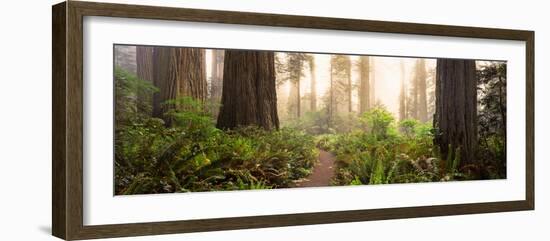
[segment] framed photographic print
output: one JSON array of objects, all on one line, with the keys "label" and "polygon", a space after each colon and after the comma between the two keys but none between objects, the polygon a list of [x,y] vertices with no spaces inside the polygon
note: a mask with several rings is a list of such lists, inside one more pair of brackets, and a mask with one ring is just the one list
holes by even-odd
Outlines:
[{"label": "framed photographic print", "polygon": [[530,31],[238,12],[72,1],[53,5],[53,235],[69,240],[361,221],[526,210],[534,210],[534,32]]}]

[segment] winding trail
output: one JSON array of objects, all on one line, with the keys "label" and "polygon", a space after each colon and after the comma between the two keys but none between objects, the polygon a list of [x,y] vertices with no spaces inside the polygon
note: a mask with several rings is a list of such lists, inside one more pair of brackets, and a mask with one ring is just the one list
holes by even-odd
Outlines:
[{"label": "winding trail", "polygon": [[334,165],[335,159],[334,155],[328,152],[323,150],[319,150],[319,162],[314,166],[311,174],[306,178],[299,181],[295,183],[296,187],[320,187],[329,186],[330,182],[334,175]]}]

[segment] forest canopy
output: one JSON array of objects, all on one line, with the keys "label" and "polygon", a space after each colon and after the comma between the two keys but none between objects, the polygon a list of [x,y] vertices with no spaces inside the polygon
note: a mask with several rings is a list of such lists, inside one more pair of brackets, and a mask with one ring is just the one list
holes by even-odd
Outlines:
[{"label": "forest canopy", "polygon": [[499,179],[506,178],[506,62],[451,59],[436,59],[262,51],[116,45],[114,77],[115,99],[115,195],[308,187]]}]

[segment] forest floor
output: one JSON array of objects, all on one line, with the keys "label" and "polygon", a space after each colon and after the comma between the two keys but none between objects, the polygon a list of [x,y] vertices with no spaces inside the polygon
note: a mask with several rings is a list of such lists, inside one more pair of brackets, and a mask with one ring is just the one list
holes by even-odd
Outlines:
[{"label": "forest floor", "polygon": [[328,152],[323,150],[319,150],[319,162],[313,167],[313,171],[307,178],[300,180],[295,183],[296,187],[320,187],[329,186],[330,182],[334,175],[335,156]]}]

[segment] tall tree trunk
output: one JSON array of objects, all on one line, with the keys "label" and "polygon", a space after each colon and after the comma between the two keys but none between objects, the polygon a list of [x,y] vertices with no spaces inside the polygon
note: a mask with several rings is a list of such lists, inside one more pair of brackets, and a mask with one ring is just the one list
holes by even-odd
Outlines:
[{"label": "tall tree trunk", "polygon": [[129,72],[129,73],[136,74],[137,72],[137,64],[136,62],[137,58],[136,47],[132,46],[122,45],[116,45],[115,48],[115,54],[114,59],[115,65]]},{"label": "tall tree trunk", "polygon": [[288,72],[288,76],[291,86],[289,97],[291,98],[289,102],[289,110],[295,118],[300,118],[301,114],[301,81],[303,64],[306,59],[306,55],[299,53],[287,53],[287,63],[286,71]]},{"label": "tall tree trunk", "polygon": [[476,157],[477,135],[477,86],[475,60],[437,59],[436,104],[436,109],[434,121],[434,127],[439,131],[433,142],[439,146],[442,158],[450,159],[454,159],[457,154],[456,151],[460,149],[460,153],[461,166],[473,163]]},{"label": "tall tree trunk", "polygon": [[420,119],[419,114],[419,100],[418,95],[419,97],[418,91],[419,93],[418,74],[418,68],[417,63],[416,61],[414,68],[414,76],[412,79],[411,88],[409,108],[410,113],[410,117],[416,119]]},{"label": "tall tree trunk", "polygon": [[153,51],[154,47],[137,46],[136,49],[136,53],[137,73],[137,77],[145,81],[147,81],[152,82],[153,78]]},{"label": "tall tree trunk", "polygon": [[174,105],[165,103],[167,100],[176,99],[178,90],[177,85],[177,80],[172,73],[176,72],[175,57],[175,52],[173,48],[161,47],[156,47],[154,50],[154,60],[153,62],[154,66],[153,83],[159,90],[153,97],[153,116],[164,120],[167,125],[171,124],[170,118],[164,114],[175,106]]},{"label": "tall tree trunk", "polygon": [[291,117],[296,118],[300,118],[301,108],[301,103],[300,92],[301,94],[300,85],[300,80],[298,79],[292,80],[291,78],[290,83],[290,89],[288,99],[288,109],[290,116]]},{"label": "tall tree trunk", "polygon": [[[295,83],[296,87],[296,112],[297,118],[300,118],[301,116],[301,79],[301,73],[299,73]],[[300,70],[301,68],[303,66],[300,66]]]},{"label": "tall tree trunk", "polygon": [[346,88],[347,94],[348,108],[348,112],[351,113],[353,108],[352,107],[352,92],[353,86],[352,88],[351,69],[351,60],[349,56],[346,56],[346,74],[347,86]]},{"label": "tall tree trunk", "polygon": [[[153,83],[153,75],[154,71],[153,66],[153,53],[154,47],[136,46],[136,67],[137,77],[142,80]],[[151,115],[151,109],[147,108],[148,104],[152,102],[151,96],[147,95],[144,91],[138,90],[138,97],[137,95],[138,103],[138,111]]]},{"label": "tall tree trunk", "polygon": [[136,54],[137,74],[138,78],[139,78],[146,81],[153,82],[153,47],[136,46]]},{"label": "tall tree trunk", "polygon": [[370,57],[366,56],[361,56],[360,59],[360,63],[359,67],[360,71],[360,75],[359,98],[359,113],[362,113],[368,111],[370,107],[370,82],[369,84],[370,78],[370,65],[369,63]]},{"label": "tall tree trunk", "polygon": [[421,122],[425,122],[429,119],[428,115],[427,98],[427,86],[426,81],[427,75],[425,67],[425,60],[423,59],[419,59],[417,63],[416,74],[417,81],[418,107],[418,117]]},{"label": "tall tree trunk", "polygon": [[188,96],[192,97],[196,100],[203,102],[206,100],[207,94],[206,65],[205,50],[197,48],[174,48],[175,54],[173,59],[175,62],[175,67],[172,73],[173,77],[176,78],[178,86],[178,92],[177,97]]},{"label": "tall tree trunk", "polygon": [[435,93],[436,73],[436,68],[431,68],[427,71],[428,79],[431,80],[427,82],[427,90],[428,120],[433,120],[435,112]]},{"label": "tall tree trunk", "polygon": [[175,99],[182,96],[189,96],[200,101],[204,101],[207,94],[206,83],[204,50],[196,48],[183,48],[161,47],[154,48],[154,64],[153,83],[160,91],[153,96],[153,116],[163,119],[167,125],[171,125],[171,119],[165,114],[170,110],[176,108],[175,103],[167,104],[166,101]]},{"label": "tall tree trunk", "polygon": [[291,82],[293,83],[295,90],[295,95],[296,113],[296,117],[300,119],[301,113],[301,80],[302,72],[303,62],[298,55],[295,55],[295,61],[293,61],[297,66],[292,70],[296,72],[290,75],[292,76]]},{"label": "tall tree trunk", "polygon": [[311,80],[310,85],[311,90],[310,103],[310,111],[314,112],[315,111],[317,110],[317,94],[316,71],[315,60],[314,55],[310,55],[309,58],[309,62],[308,62],[310,69],[310,76]]},{"label": "tall tree trunk", "polygon": [[329,91],[330,96],[329,103],[327,110],[328,112],[327,125],[329,128],[333,125],[332,124],[334,109],[334,81],[333,77],[334,73],[334,64],[333,62],[334,56],[331,56],[330,63],[329,61],[330,67],[330,87]]},{"label": "tall tree trunk", "polygon": [[401,121],[407,118],[407,105],[406,98],[407,100],[406,92],[406,88],[405,83],[406,85],[405,76],[405,70],[404,61],[402,60],[401,59],[400,63],[401,83],[399,99],[399,118]]},{"label": "tall tree trunk", "polygon": [[210,95],[212,103],[219,103],[221,99],[222,92],[223,70],[224,50],[212,50],[211,77]]},{"label": "tall tree trunk", "polygon": [[222,99],[222,104],[218,118],[217,127],[221,129],[231,129],[241,126],[256,125],[267,130],[279,129],[279,121],[277,111],[277,104],[274,61],[274,52],[254,51],[227,50],[225,54]]}]

